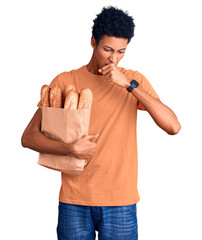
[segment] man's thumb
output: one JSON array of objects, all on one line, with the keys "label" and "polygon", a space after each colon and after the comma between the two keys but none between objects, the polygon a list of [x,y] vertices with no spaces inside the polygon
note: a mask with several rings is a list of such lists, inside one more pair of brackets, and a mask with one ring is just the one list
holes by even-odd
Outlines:
[{"label": "man's thumb", "polygon": [[98,134],[91,134],[93,135],[88,135],[88,139],[91,139],[96,138],[100,135]]}]

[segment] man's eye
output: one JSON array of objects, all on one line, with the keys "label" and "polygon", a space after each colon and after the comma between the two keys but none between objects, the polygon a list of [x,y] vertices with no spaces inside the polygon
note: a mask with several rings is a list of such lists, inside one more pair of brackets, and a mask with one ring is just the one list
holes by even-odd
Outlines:
[{"label": "man's eye", "polygon": [[125,52],[123,51],[119,51],[120,54],[123,54]]},{"label": "man's eye", "polygon": [[112,51],[109,49],[103,49],[107,52]]}]

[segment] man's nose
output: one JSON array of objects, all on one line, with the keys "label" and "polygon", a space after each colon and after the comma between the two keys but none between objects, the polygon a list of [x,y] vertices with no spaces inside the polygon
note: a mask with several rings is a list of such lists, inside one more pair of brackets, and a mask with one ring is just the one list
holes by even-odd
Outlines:
[{"label": "man's nose", "polygon": [[117,62],[117,56],[114,52],[109,58],[110,62],[116,64]]}]

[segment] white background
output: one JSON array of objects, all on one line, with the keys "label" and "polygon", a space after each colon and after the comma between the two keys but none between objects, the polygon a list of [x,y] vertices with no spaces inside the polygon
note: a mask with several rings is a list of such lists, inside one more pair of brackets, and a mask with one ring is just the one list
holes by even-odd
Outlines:
[{"label": "white background", "polygon": [[37,164],[38,153],[21,147],[21,136],[36,110],[40,95],[40,89],[43,84],[49,84],[56,75],[62,72],[77,68],[89,62],[92,52],[90,44],[92,21],[101,10],[103,6],[112,5],[127,10],[134,17],[135,25],[135,36],[128,46],[126,55],[119,65],[128,69],[138,70],[146,76],[164,103],[175,112],[182,126],[180,133],[174,136],[169,135],[157,127],[147,112],[138,112],[138,142],[139,164],[138,186],[140,197],[140,201],[137,205],[139,240],[180,240],[201,240],[202,210],[201,204],[202,200],[201,187],[202,183],[201,164],[202,157],[201,150],[202,119],[201,114],[201,83],[202,43],[201,26],[202,18],[199,0],[172,0],[168,1],[154,0],[95,1],[91,0],[81,1],[46,1],[40,0],[30,1],[1,1],[0,6],[1,41],[0,46],[1,110],[1,160],[0,185],[1,193],[0,216],[1,222],[0,239],[43,240],[56,240],[56,230],[58,211],[58,198],[61,181],[60,173],[42,167]]}]

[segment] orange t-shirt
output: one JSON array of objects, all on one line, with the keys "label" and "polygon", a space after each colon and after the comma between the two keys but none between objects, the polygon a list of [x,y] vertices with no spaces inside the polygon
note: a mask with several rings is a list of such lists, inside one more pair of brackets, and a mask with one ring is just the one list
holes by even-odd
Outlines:
[{"label": "orange t-shirt", "polygon": [[[84,88],[91,88],[93,95],[93,99],[91,111],[89,130],[89,134],[99,134],[97,141],[96,151],[82,173],[78,176],[71,176],[61,173],[62,177],[62,183],[58,200],[65,203],[92,206],[117,206],[135,204],[140,200],[137,187],[138,173],[137,143],[136,136],[136,127],[137,109],[145,110],[142,104],[137,100],[133,94],[128,92],[126,88],[123,88],[114,83],[105,80],[103,76],[90,73],[87,69],[86,64],[79,69],[68,72],[64,72],[56,76],[49,86],[58,86],[63,90],[69,84],[73,84],[78,92]],[[142,74],[137,71],[128,70],[119,67],[119,70],[130,79],[134,79],[139,82],[140,86],[147,92],[155,98],[159,98],[147,79]]]}]

